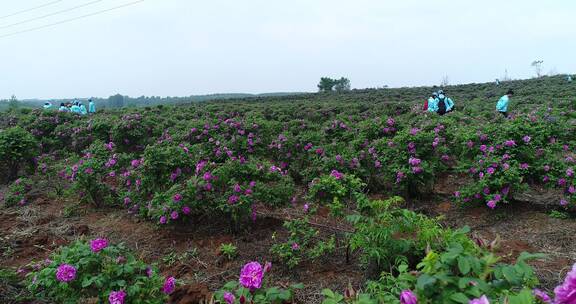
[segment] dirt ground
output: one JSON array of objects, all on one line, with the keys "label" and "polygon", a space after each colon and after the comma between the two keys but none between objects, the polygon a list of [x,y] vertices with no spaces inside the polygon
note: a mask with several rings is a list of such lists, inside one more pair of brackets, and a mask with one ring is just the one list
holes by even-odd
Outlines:
[{"label": "dirt ground", "polygon": [[[162,228],[128,214],[124,210],[112,209],[98,210],[86,207],[78,207],[69,214],[64,214],[65,209],[70,210],[71,202],[38,200],[27,206],[0,210],[0,247],[3,253],[0,257],[0,269],[10,269],[15,271],[33,261],[42,260],[60,246],[82,238],[104,237],[115,243],[124,243],[147,262],[157,262],[163,274],[177,277],[179,281],[186,284],[174,293],[169,303],[196,303],[211,296],[210,291],[214,291],[228,281],[237,280],[241,267],[248,261],[258,261],[263,262],[271,260],[269,252],[273,234],[280,238],[287,234],[282,225],[289,211],[294,217],[295,209],[277,210],[273,213],[262,209],[257,221],[246,231],[233,235],[228,232],[228,223],[200,217],[197,221],[184,226]],[[321,298],[320,292],[324,287],[342,290],[349,284],[359,287],[364,278],[363,271],[356,266],[355,259],[346,264],[345,250],[339,250],[323,263],[304,262],[294,269],[290,270],[280,265],[274,265],[271,273],[273,282],[281,286],[287,286],[301,282],[307,286],[296,295],[297,301],[301,303],[319,302]],[[219,246],[223,243],[233,243],[238,249],[238,256],[230,261],[219,255]],[[327,227],[327,234],[338,230],[338,224],[320,216],[317,220],[317,225]],[[11,299],[0,296],[0,303]],[[0,285],[0,292],[4,289]]]},{"label": "dirt ground", "polygon": [[[114,243],[123,242],[147,262],[157,261],[163,274],[176,276],[185,285],[175,292],[170,303],[197,303],[226,282],[237,279],[239,271],[245,262],[255,260],[263,262],[271,259],[268,251],[272,243],[272,235],[280,238],[287,233],[282,226],[283,221],[298,212],[302,208],[289,208],[275,211],[259,209],[259,218],[248,230],[235,235],[228,233],[228,223],[202,217],[189,225],[161,229],[156,225],[127,214],[125,210],[112,209],[98,210],[86,207],[74,207],[72,202],[39,198],[28,206],[0,210],[0,269],[16,270],[32,261],[45,258],[56,248],[79,238],[105,237]],[[547,213],[533,209],[528,205],[516,204],[492,211],[485,207],[469,208],[460,208],[451,204],[442,195],[425,202],[411,203],[413,208],[430,216],[442,216],[442,221],[446,226],[455,227],[470,226],[473,232],[490,241],[498,236],[502,239],[498,252],[506,262],[513,260],[523,251],[545,253],[549,259],[532,263],[536,270],[543,288],[551,291],[562,278],[576,260],[576,220],[551,218]],[[321,299],[320,291],[325,287],[341,291],[350,284],[358,289],[364,280],[365,271],[360,268],[354,255],[347,264],[344,246],[321,263],[304,262],[291,271],[282,265],[274,265],[271,273],[274,283],[285,286],[300,282],[305,284],[306,288],[297,292],[296,299],[298,303],[319,303]],[[316,227],[321,229],[323,233],[340,235],[351,228],[330,218],[322,210],[313,220]],[[238,248],[238,257],[230,261],[219,255],[218,249],[221,243],[234,243]],[[0,302],[6,301],[11,299],[0,296]],[[8,288],[0,285],[0,292]]]}]

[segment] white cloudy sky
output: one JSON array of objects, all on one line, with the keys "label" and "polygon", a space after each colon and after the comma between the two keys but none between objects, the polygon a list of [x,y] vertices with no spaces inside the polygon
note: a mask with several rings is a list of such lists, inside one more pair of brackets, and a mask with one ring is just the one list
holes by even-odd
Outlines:
[{"label": "white cloudy sky", "polygon": [[576,72],[576,1],[494,0],[473,1],[465,0],[354,0],[293,0],[289,1],[269,0],[147,0],[132,6],[91,17],[35,31],[10,36],[6,35],[129,3],[135,0],[102,0],[79,9],[18,25],[14,24],[88,3],[95,0],[62,0],[43,8],[9,17],[1,17],[54,1],[48,0],[0,0],[0,99],[15,94],[20,98],[44,98],[106,96],[118,93],[134,96],[146,95],[177,96],[222,92],[314,91],[320,76],[349,77],[354,88],[438,84],[443,75],[448,75],[451,83],[490,81],[503,75],[505,68],[513,78],[530,77],[533,73],[529,63],[535,59],[544,59],[544,71]]}]

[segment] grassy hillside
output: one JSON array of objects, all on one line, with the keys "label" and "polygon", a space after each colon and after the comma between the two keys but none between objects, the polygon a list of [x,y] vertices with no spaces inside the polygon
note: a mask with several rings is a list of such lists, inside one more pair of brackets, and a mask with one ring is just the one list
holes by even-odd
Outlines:
[{"label": "grassy hillside", "polygon": [[[542,102],[542,98],[553,100],[564,100],[576,98],[576,81],[568,83],[563,75],[555,76],[503,82],[498,86],[493,82],[453,85],[442,88],[457,103],[472,101],[479,101],[494,102],[509,89],[513,89],[516,93],[515,97],[525,103]],[[289,102],[308,101],[331,101],[384,102],[421,102],[433,92],[442,89],[438,86],[424,86],[418,87],[371,89],[356,89],[342,93],[320,93],[302,94],[295,96],[291,95],[275,97],[257,97],[230,99],[226,101],[260,102],[265,101],[284,101]]]},{"label": "grassy hillside", "polygon": [[[236,93],[200,95],[184,97],[142,97],[134,98],[125,96],[125,104],[129,107],[140,107],[161,105],[175,105],[205,102],[304,102],[319,101],[340,102],[384,102],[388,103],[403,102],[422,102],[431,92],[439,90],[438,86],[425,86],[421,87],[390,88],[378,89],[356,89],[342,93],[316,93],[282,92],[255,94]],[[453,85],[442,88],[456,103],[458,108],[462,106],[464,102],[477,101],[494,102],[510,88],[516,92],[516,99],[522,104],[529,104],[557,100],[570,100],[576,98],[576,81],[569,83],[565,79],[566,75],[555,76],[503,82],[497,87],[494,82]],[[20,108],[40,108],[46,100],[36,99],[20,101]],[[108,99],[94,98],[98,108],[108,107]],[[6,111],[8,107],[8,101],[0,101],[0,111]],[[70,102],[75,99],[63,99],[56,102]]]}]

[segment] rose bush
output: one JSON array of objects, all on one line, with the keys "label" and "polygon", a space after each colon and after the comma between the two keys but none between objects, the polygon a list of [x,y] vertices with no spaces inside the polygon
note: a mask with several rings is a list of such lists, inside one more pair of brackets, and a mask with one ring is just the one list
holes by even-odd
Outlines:
[{"label": "rose bush", "polygon": [[103,303],[164,303],[167,297],[174,289],[174,278],[163,279],[154,267],[136,259],[123,245],[110,245],[106,239],[96,239],[89,242],[78,241],[68,246],[61,248],[46,260],[31,265],[32,270],[27,276],[29,290],[39,298],[43,298],[61,303],[79,303],[92,297]]}]

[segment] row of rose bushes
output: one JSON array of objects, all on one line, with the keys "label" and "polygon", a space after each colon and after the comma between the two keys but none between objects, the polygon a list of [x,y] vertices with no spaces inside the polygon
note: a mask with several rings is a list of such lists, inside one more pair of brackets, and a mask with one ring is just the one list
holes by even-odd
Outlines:
[{"label": "row of rose bushes", "polygon": [[[553,122],[546,119],[547,111],[527,114],[512,121],[498,121],[490,125],[481,125],[482,120],[475,121],[459,113],[440,119],[435,117],[424,120],[409,114],[383,119],[365,113],[352,115],[329,113],[324,117],[298,119],[285,111],[272,114],[269,119],[264,119],[267,108],[241,112],[226,111],[210,105],[187,114],[172,110],[152,110],[142,113],[124,113],[120,118],[114,115],[81,119],[62,114],[44,113],[35,118],[22,119],[41,144],[42,151],[56,153],[59,160],[68,158],[69,170],[67,175],[81,178],[82,172],[69,172],[82,165],[88,174],[94,174],[89,184],[80,182],[79,192],[89,195],[93,191],[110,192],[105,189],[93,189],[97,184],[120,178],[114,190],[121,202],[126,198],[146,205],[154,194],[176,195],[179,187],[185,188],[185,182],[196,175],[195,166],[204,160],[212,168],[227,167],[232,162],[275,169],[283,176],[284,187],[274,194],[287,196],[291,184],[304,185],[324,173],[334,169],[360,177],[369,188],[411,195],[428,193],[435,181],[446,173],[469,174],[472,179],[468,186],[456,192],[456,200],[466,203],[474,201],[487,204],[492,208],[529,183],[536,183],[562,189],[566,195],[558,204],[574,204],[574,147],[573,128],[563,119]],[[250,176],[236,176],[236,183],[227,187],[251,183]],[[13,151],[33,151],[28,147],[11,147]],[[135,186],[143,190],[140,198],[134,191]],[[73,153],[80,153],[87,159],[80,161]],[[218,189],[229,200],[230,191]],[[269,188],[266,181],[258,184],[264,189]],[[204,180],[192,182],[197,189]],[[213,113],[203,112],[209,109],[218,109]],[[19,133],[12,138],[27,137]],[[55,163],[38,163],[40,167]],[[169,221],[171,213],[162,215]],[[229,183],[227,177],[218,179]],[[104,194],[102,201],[110,197]]]},{"label": "row of rose bushes", "polygon": [[[562,189],[566,196],[559,202],[563,205],[572,204],[575,198],[574,171],[573,166],[575,162],[570,146],[557,144],[555,137],[548,137],[548,143],[542,144],[543,139],[524,134],[519,141],[510,139],[500,142],[480,132],[474,141],[468,139],[465,152],[474,152],[474,159],[463,158],[458,162],[442,151],[439,158],[435,149],[447,150],[446,138],[441,135],[447,128],[443,125],[437,125],[430,133],[415,128],[395,136],[381,149],[369,146],[366,150],[375,161],[374,171],[366,177],[358,159],[352,158],[350,167],[345,164],[346,160],[339,154],[332,159],[323,148],[318,148],[313,152],[308,152],[312,147],[304,145],[300,159],[269,161],[255,155],[240,155],[225,147],[226,156],[210,155],[212,149],[205,149],[200,145],[176,144],[168,140],[147,147],[139,158],[132,159],[134,155],[116,151],[112,142],[106,144],[96,141],[76,164],[69,167],[66,177],[78,186],[78,191],[90,196],[92,202],[97,198],[108,198],[112,192],[121,197],[124,203],[139,202],[129,208],[142,210],[143,205],[157,207],[154,212],[145,212],[149,216],[164,223],[174,218],[173,212],[183,212],[173,207],[180,205],[182,200],[192,206],[192,214],[198,208],[214,207],[236,219],[249,213],[255,201],[263,201],[276,206],[287,201],[294,191],[294,183],[310,182],[331,168],[357,175],[371,187],[377,184],[387,185],[391,191],[409,194],[406,190],[425,193],[430,190],[435,177],[450,170],[470,175],[471,182],[455,194],[457,199],[464,203],[475,201],[483,202],[493,209],[497,203],[506,202],[511,192],[521,190],[529,183],[537,183]],[[293,166],[297,168],[303,167],[308,168],[295,173]],[[304,170],[316,172],[301,176]],[[112,189],[100,189],[112,183]],[[381,163],[386,163],[388,168],[382,169]],[[433,137],[430,144],[426,141]]]},{"label": "row of rose bushes", "polygon": [[[135,258],[122,244],[116,245],[109,244],[106,239],[94,239],[89,242],[83,241],[77,241],[71,245],[60,248],[44,261],[33,263],[17,272],[26,275],[28,288],[36,300],[47,300],[70,304],[83,303],[87,301],[96,301],[100,303],[121,304],[138,303],[159,304],[167,302],[169,295],[173,293],[177,287],[177,280],[173,277],[162,278],[156,267],[147,264]],[[222,303],[283,303],[293,299],[293,290],[302,288],[301,284],[294,285],[287,289],[283,289],[276,287],[267,288],[263,281],[264,275],[271,270],[271,263],[267,263],[263,266],[257,262],[251,262],[244,266],[240,274],[239,282],[231,282],[225,285],[222,291],[216,293],[214,297]]]}]

